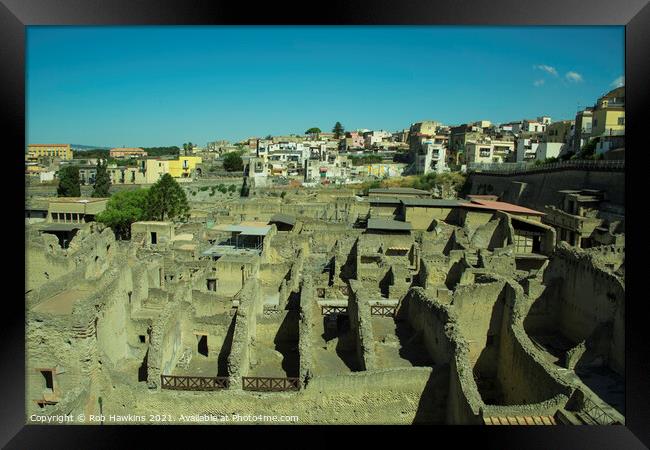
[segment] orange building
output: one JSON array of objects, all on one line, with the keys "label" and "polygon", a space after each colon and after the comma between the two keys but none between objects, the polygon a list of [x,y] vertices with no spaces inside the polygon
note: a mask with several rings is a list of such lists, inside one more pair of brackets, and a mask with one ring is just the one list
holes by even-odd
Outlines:
[{"label": "orange building", "polygon": [[147,152],[140,148],[114,148],[110,150],[109,154],[111,158],[124,158],[143,157],[147,157]]}]

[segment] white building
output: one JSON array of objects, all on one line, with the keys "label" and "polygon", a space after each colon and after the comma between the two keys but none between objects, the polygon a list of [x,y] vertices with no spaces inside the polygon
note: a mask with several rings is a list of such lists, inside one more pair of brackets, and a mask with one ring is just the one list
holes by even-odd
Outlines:
[{"label": "white building", "polygon": [[546,124],[537,120],[524,120],[520,132],[532,132],[543,133],[546,129]]},{"label": "white building", "polygon": [[563,151],[567,144],[554,142],[543,142],[538,144],[536,151],[535,159],[543,161],[548,158],[554,157],[558,157],[561,152]]},{"label": "white building", "polygon": [[426,174],[432,172],[443,172],[449,170],[446,163],[446,148],[441,144],[432,139],[425,139],[420,145],[420,149],[415,158],[415,165],[416,173],[421,174]]},{"label": "white building", "polygon": [[521,162],[534,160],[536,158],[537,150],[539,143],[539,138],[525,138],[521,137],[516,139],[515,146],[516,144],[516,162]]},{"label": "white building", "polygon": [[55,171],[42,171],[39,173],[40,181],[41,183],[51,181],[55,180],[54,179]]},{"label": "white building", "polygon": [[467,141],[465,149],[465,157],[467,163],[489,163],[500,162],[494,160],[493,150],[493,146],[491,142],[487,141],[481,142],[477,142]]}]

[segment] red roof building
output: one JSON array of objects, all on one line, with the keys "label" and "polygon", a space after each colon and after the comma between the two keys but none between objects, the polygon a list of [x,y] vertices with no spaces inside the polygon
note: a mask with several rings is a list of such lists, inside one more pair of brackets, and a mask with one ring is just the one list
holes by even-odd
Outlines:
[{"label": "red roof building", "polygon": [[461,206],[467,208],[502,211],[508,213],[516,215],[535,216],[543,216],[545,213],[527,208],[517,205],[505,202],[484,200],[482,199],[473,198],[470,202],[461,204]]}]

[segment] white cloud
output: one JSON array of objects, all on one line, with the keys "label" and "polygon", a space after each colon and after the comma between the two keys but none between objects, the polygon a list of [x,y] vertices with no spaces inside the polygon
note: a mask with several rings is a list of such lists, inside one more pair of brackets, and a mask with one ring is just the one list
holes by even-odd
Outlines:
[{"label": "white cloud", "polygon": [[573,71],[570,71],[566,73],[565,77],[568,81],[573,82],[581,82],[584,80],[583,79],[582,75],[578,73]]},{"label": "white cloud", "polygon": [[535,81],[534,80],[533,85],[537,87],[543,85],[545,81],[546,80],[540,79]]},{"label": "white cloud", "polygon": [[534,68],[537,69],[544,71],[554,76],[558,76],[558,72],[557,71],[554,67],[547,65],[535,65]]},{"label": "white cloud", "polygon": [[617,88],[625,85],[625,81],[624,76],[621,75],[612,82],[611,85],[612,88]]}]

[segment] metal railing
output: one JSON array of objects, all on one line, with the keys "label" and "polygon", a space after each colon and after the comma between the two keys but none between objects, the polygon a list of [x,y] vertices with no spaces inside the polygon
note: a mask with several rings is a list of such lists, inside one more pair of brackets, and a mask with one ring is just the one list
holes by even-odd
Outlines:
[{"label": "metal railing", "polygon": [[485,172],[499,174],[512,174],[564,170],[590,170],[619,171],[625,169],[625,160],[570,160],[565,161],[536,165],[528,162],[510,163],[469,163],[467,167],[467,172]]},{"label": "metal railing", "polygon": [[346,306],[340,306],[324,305],[320,308],[322,309],[322,313],[323,315],[334,314],[338,314],[342,313],[344,314],[348,313],[348,307]]},{"label": "metal railing", "polygon": [[211,377],[189,376],[183,376],[161,375],[161,389],[179,390],[208,391],[224,389],[228,388],[229,382],[228,377]]},{"label": "metal railing", "polygon": [[377,315],[387,317],[393,317],[395,314],[396,310],[396,306],[382,305],[373,305],[370,307],[371,313],[371,315]]},{"label": "metal railing", "polygon": [[289,377],[285,378],[267,377],[242,377],[242,386],[244,390],[255,391],[272,392],[295,391],[300,390],[300,382],[299,378]]}]

